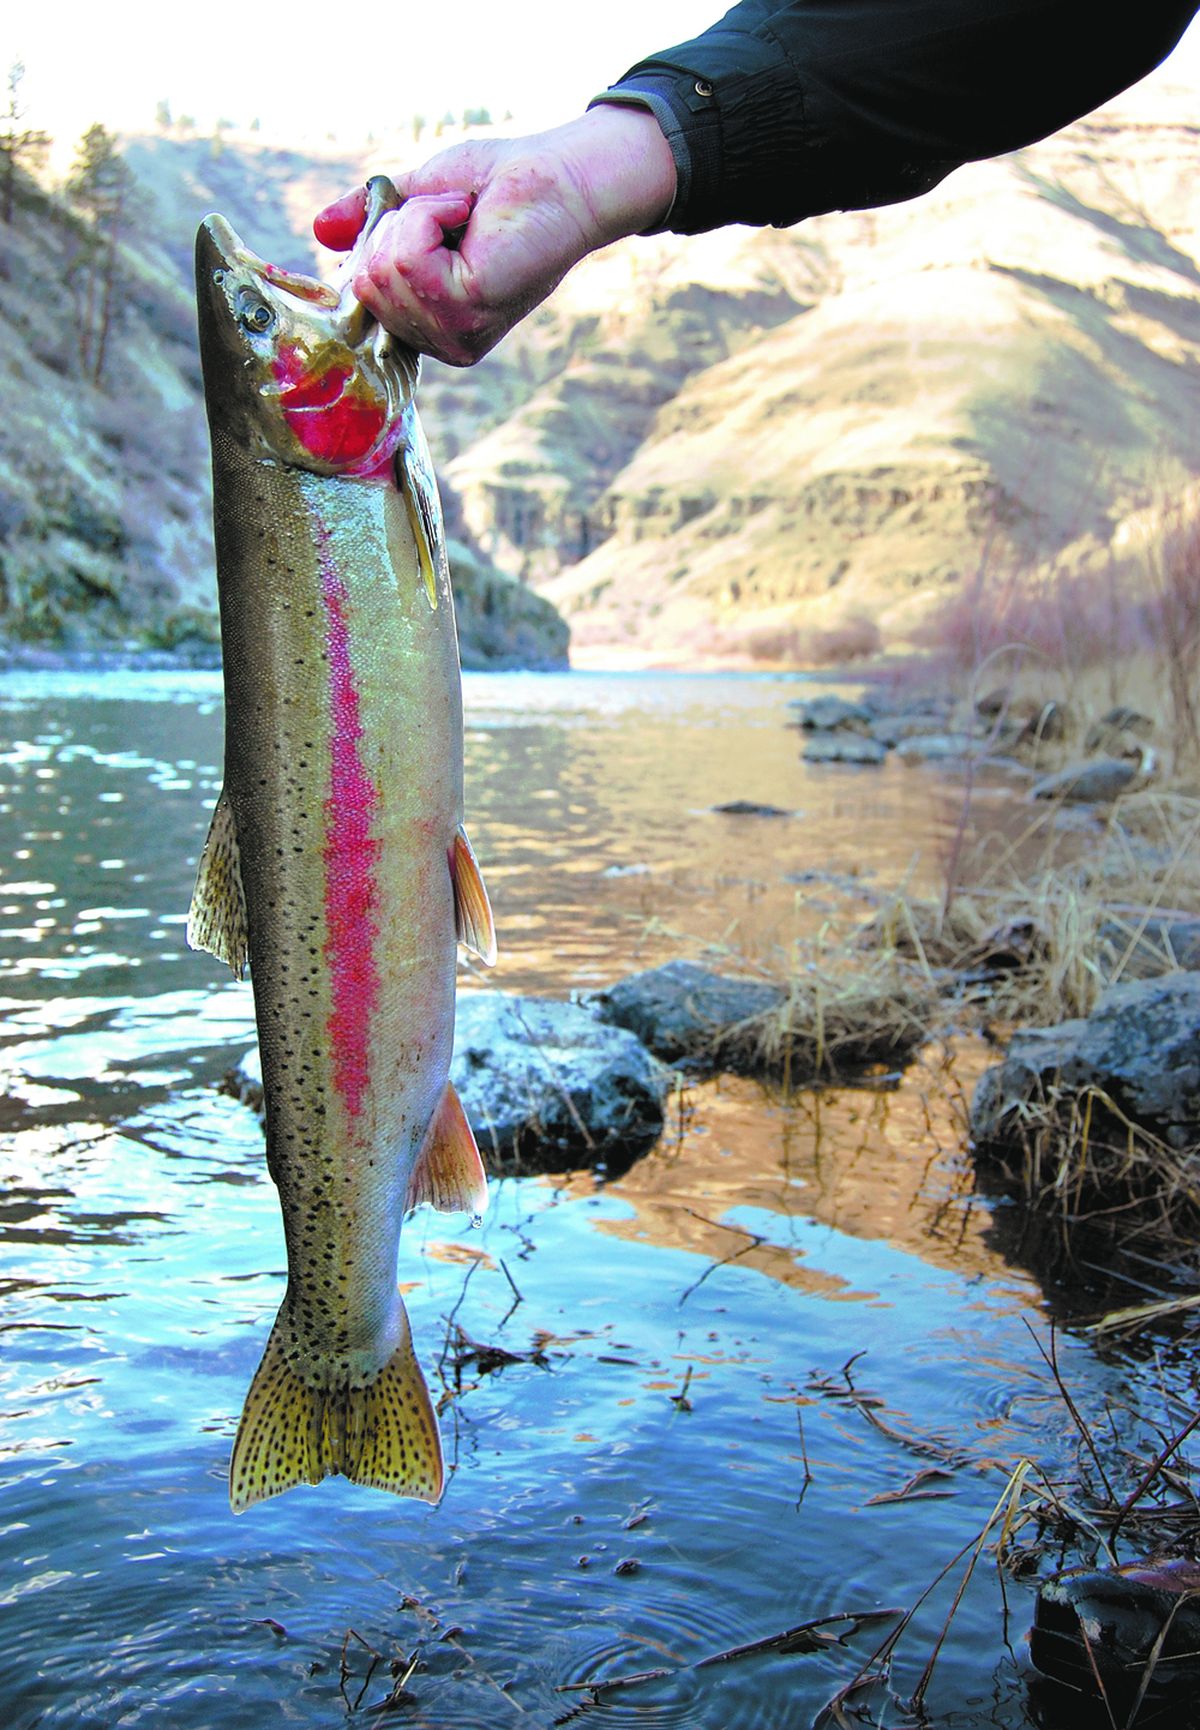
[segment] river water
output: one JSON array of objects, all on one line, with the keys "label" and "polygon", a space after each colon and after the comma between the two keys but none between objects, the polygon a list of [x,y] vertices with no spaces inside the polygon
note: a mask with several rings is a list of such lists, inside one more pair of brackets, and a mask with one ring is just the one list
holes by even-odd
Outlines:
[{"label": "river water", "polygon": [[[219,780],[221,705],[217,674],[6,674],[0,686],[0,1061],[4,1068],[0,1298],[0,1722],[9,1730],[338,1726],[355,1717],[456,1730],[575,1723],[769,1730],[809,1725],[867,1663],[884,1635],[982,1529],[1019,1459],[1065,1478],[1077,1453],[1072,1427],[1043,1356],[1059,1297],[1004,1257],[1004,1210],[977,1192],[963,1146],[960,1099],[983,1059],[968,1043],[920,1062],[898,1086],[776,1098],[748,1082],[714,1082],[677,1096],[663,1142],[619,1182],[584,1173],[496,1182],[483,1227],[421,1212],[407,1226],[399,1273],[454,1469],[437,1510],[330,1481],[230,1517],[225,1482],[230,1438],[283,1287],[282,1231],[256,1120],[215,1086],[253,1039],[250,992],[183,944],[191,877]],[[466,677],[469,825],[492,892],[503,957],[489,984],[561,995],[679,954],[755,966],[900,883],[933,886],[959,817],[960,790],[927,769],[806,767],[785,713],[797,682],[768,677],[478,674]],[[1060,1722],[1031,1703],[1025,1646],[1034,1582],[1006,1583],[985,1554],[951,1622],[918,1717],[906,1708],[948,1615],[963,1562],[921,1603],[897,1643],[887,1685],[850,1696],[864,1723],[1013,1726]],[[1059,1367],[1087,1421],[1121,1412],[1127,1440],[1174,1428],[1193,1390],[1185,1359],[1123,1357],[1069,1324],[1058,1335]],[[824,1638],[702,1662],[824,1616]],[[727,818],[710,807],[740,797],[787,807],[787,819]]]}]

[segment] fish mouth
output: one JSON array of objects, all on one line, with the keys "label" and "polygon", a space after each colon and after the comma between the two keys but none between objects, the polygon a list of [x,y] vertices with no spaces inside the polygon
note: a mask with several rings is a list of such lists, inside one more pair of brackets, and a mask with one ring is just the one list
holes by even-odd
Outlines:
[{"label": "fish mouth", "polygon": [[262,269],[262,263],[244,244],[225,218],[218,214],[210,214],[204,218],[198,228],[196,240],[196,267],[198,280],[211,280],[215,271],[249,265]]}]

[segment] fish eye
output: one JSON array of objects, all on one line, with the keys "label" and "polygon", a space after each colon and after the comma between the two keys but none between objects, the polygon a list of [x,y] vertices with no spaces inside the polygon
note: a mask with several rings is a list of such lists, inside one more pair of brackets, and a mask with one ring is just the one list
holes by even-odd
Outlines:
[{"label": "fish eye", "polygon": [[270,329],[275,320],[274,312],[264,301],[250,291],[244,289],[238,299],[238,317],[243,327],[254,334],[261,334]]},{"label": "fish eye", "polygon": [[223,285],[226,279],[227,272],[223,269],[215,269],[212,274],[212,280],[215,286],[219,287]]}]

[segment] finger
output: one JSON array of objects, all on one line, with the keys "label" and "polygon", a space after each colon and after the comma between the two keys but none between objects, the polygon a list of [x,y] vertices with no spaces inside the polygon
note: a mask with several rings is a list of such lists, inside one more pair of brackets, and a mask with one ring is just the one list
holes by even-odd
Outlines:
[{"label": "finger", "polygon": [[497,145],[489,141],[486,145],[475,143],[458,145],[440,153],[419,167],[398,173],[393,178],[398,191],[404,197],[457,192],[465,196],[475,196],[487,180],[495,162]]},{"label": "finger", "polygon": [[374,231],[356,268],[353,291],[384,326],[411,346],[457,366],[473,364],[497,341],[503,329],[491,330],[492,319],[480,301],[473,275],[461,251],[447,245],[447,235],[469,223],[471,202],[460,194],[410,197],[399,210],[385,214]]},{"label": "finger", "polygon": [[446,231],[461,227],[470,215],[469,201],[458,195],[410,198],[399,210],[386,213],[373,231],[355,272],[355,292],[387,327],[407,339],[411,331],[399,329],[394,320],[406,320],[409,326],[438,322],[443,311],[458,293],[454,279],[457,256],[446,244]]},{"label": "finger", "polygon": [[317,241],[334,251],[347,251],[351,249],[363,225],[366,209],[366,189],[360,186],[323,208],[314,219],[313,228]]}]

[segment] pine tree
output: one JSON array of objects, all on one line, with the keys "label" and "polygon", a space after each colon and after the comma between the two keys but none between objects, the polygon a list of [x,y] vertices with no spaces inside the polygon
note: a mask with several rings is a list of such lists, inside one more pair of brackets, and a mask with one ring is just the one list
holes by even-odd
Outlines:
[{"label": "pine tree", "polygon": [[7,105],[0,119],[0,213],[5,224],[11,224],[14,215],[15,187],[18,168],[33,170],[43,163],[50,141],[48,134],[39,129],[23,128],[19,124],[26,112],[19,95],[20,86],[25,74],[25,66],[17,60],[10,65],[7,76]]},{"label": "pine tree", "polygon": [[126,218],[133,177],[118,148],[115,137],[100,123],[93,124],[81,139],[66,187],[67,195],[88,220],[88,238],[74,269],[80,290],[80,350],[83,367],[96,384],[101,381],[111,327],[115,293],[117,246]]}]

